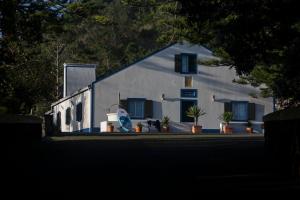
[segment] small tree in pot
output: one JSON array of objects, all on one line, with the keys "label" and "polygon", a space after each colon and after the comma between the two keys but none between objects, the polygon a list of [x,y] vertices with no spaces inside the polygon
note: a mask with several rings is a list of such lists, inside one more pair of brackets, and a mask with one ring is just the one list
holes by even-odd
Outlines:
[{"label": "small tree in pot", "polygon": [[107,132],[114,132],[114,127],[112,123],[110,121],[107,125]]},{"label": "small tree in pot", "polygon": [[233,113],[231,112],[225,112],[218,118],[221,120],[224,122],[225,122],[225,124],[223,128],[224,135],[225,134],[232,133],[232,129],[229,125],[229,123],[233,118]]},{"label": "small tree in pot", "polygon": [[170,118],[168,116],[164,116],[161,123],[162,125],[163,132],[169,132],[169,126]]},{"label": "small tree in pot", "polygon": [[200,126],[198,125],[198,121],[199,117],[200,117],[206,114],[203,109],[202,109],[199,107],[195,105],[191,107],[190,107],[186,113],[188,117],[193,117],[194,119],[194,125],[192,127],[192,133],[200,133],[202,130],[202,126]]},{"label": "small tree in pot", "polygon": [[135,131],[135,132],[140,133],[142,132],[142,128],[143,126],[141,122],[139,122],[136,124]]}]

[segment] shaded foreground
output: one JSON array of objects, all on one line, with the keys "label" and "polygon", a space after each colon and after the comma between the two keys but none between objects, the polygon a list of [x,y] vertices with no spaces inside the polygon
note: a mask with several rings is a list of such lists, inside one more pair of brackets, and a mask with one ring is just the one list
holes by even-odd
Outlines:
[{"label": "shaded foreground", "polygon": [[87,136],[59,137],[49,138],[40,143],[25,144],[20,141],[9,145],[9,170],[7,181],[8,188],[17,193],[32,194],[42,193],[47,194],[61,193],[73,195],[78,193],[87,195],[91,194],[116,196],[131,195],[142,195],[138,197],[174,196],[179,195],[190,196],[208,193],[213,194],[245,192],[266,192],[272,194],[279,192],[295,192],[299,190],[299,185],[284,174],[277,162],[268,155],[264,148],[264,140],[262,136],[191,136],[159,136],[119,136],[99,137]]}]

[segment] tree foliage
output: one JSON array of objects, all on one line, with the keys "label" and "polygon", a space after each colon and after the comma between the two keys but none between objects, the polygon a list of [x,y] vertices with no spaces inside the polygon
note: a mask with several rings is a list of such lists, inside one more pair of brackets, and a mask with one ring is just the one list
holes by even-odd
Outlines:
[{"label": "tree foliage", "polygon": [[234,66],[239,74],[247,77],[250,83],[264,84],[268,87],[264,89],[265,94],[273,95],[282,102],[288,102],[287,106],[300,104],[300,74],[298,58],[300,55],[300,15],[298,10],[299,6],[298,1],[294,0],[282,0],[278,1],[266,0],[246,0],[242,1],[232,0],[225,1],[213,0],[207,1],[180,1],[182,5],[181,14],[187,17],[195,34],[188,38],[195,43],[205,44],[216,51],[218,56],[225,57],[224,61]]},{"label": "tree foliage", "polygon": [[36,111],[39,106],[45,106],[40,111],[48,109],[51,102],[61,98],[62,72],[62,64],[70,62],[93,63],[98,64],[97,71],[98,75],[132,62],[148,53],[176,40],[175,35],[168,37],[171,26],[165,22],[166,16],[172,16],[169,11],[176,5],[160,2],[159,7],[154,6],[155,1],[144,1],[144,6],[140,6],[142,1],[100,0],[57,0],[53,1],[35,0],[1,0],[1,59],[0,68],[1,74],[0,105],[6,112],[19,113],[31,113]]},{"label": "tree foliage", "polygon": [[222,59],[209,62],[216,65],[226,64],[235,67],[242,80],[255,86],[262,86],[262,92],[264,96],[273,95],[283,102],[290,104],[297,104],[300,100],[300,86],[298,64],[300,37],[300,25],[297,2],[292,0],[273,1],[269,0],[221,1],[217,0],[199,1],[153,0],[54,0],[50,1],[40,0],[0,0],[0,57],[0,112],[41,114],[49,108],[50,103],[61,97],[62,79],[62,64],[70,62],[97,63],[97,76],[132,62],[157,49],[170,43],[186,39],[192,42],[208,46]]}]

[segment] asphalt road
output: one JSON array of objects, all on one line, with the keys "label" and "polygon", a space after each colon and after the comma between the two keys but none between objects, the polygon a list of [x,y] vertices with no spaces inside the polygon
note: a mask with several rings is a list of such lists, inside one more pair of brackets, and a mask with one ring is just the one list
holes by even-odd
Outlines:
[{"label": "asphalt road", "polygon": [[216,194],[246,192],[250,194],[254,192],[263,192],[273,194],[279,191],[288,193],[299,191],[299,185],[285,176],[278,164],[267,152],[264,147],[264,140],[262,136],[154,136],[112,136],[106,137],[88,136],[74,137],[57,137],[49,138],[40,143],[26,144],[19,141],[18,147],[10,145],[10,154],[8,162],[12,165],[8,173],[9,177],[7,186],[17,192],[20,191],[27,194],[41,192],[45,194],[63,193],[68,195],[80,193],[116,196],[135,195],[139,194],[141,198],[150,197],[174,196],[179,195],[188,196],[201,195],[205,193]]}]

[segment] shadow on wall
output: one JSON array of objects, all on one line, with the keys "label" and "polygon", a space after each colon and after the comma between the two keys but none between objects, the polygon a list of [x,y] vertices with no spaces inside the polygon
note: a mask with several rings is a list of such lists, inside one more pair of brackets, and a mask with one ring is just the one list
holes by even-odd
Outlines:
[{"label": "shadow on wall", "polygon": [[255,104],[255,111],[256,109],[255,120],[258,121],[263,121],[263,117],[265,112],[265,106],[261,104]]},{"label": "shadow on wall", "polygon": [[182,100],[179,98],[165,98],[164,101],[171,102],[176,102]]},{"label": "shadow on wall", "polygon": [[153,118],[161,120],[163,116],[162,115],[163,111],[162,113],[162,103],[157,101],[153,101]]},{"label": "shadow on wall", "polygon": [[[242,85],[240,85],[234,84],[230,82],[226,82],[218,80],[212,75],[202,71],[198,71],[198,76],[194,76],[194,81],[200,82],[201,84],[205,85],[212,91],[221,93],[226,94],[236,94],[238,90],[239,91],[243,91],[246,94],[252,93],[256,93],[258,91],[254,88],[246,87]],[[143,63],[144,63],[143,68],[150,70],[162,72],[169,74],[174,72],[175,71],[171,68],[167,68],[157,63],[150,60],[144,60]],[[182,77],[182,74],[178,73],[176,73],[177,76]],[[164,59],[167,60],[169,59]]]},{"label": "shadow on wall", "polygon": [[224,98],[222,99],[217,99],[217,97],[214,101],[214,102],[223,103],[229,102],[233,100],[230,99],[226,99]]}]

